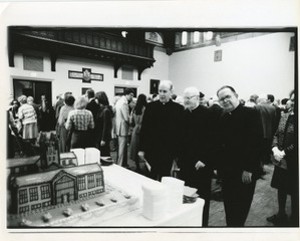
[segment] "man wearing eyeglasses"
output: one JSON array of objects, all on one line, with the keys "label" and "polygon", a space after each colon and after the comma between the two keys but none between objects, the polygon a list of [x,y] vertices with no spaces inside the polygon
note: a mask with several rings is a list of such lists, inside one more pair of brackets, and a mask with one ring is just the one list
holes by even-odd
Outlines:
[{"label": "man wearing eyeglasses", "polygon": [[171,96],[173,92],[173,86],[172,82],[168,80],[165,80],[160,82],[158,90],[159,100],[152,102],[146,106],[143,118],[140,135],[140,150],[138,154],[141,159],[145,159],[151,167],[150,177],[160,181],[163,176],[171,176],[171,169],[173,162],[178,156],[182,129],[182,125],[183,107],[179,104],[172,101]]},{"label": "man wearing eyeglasses", "polygon": [[197,188],[199,196],[205,200],[203,215],[203,227],[208,227],[209,209],[211,187],[212,167],[211,158],[212,143],[211,139],[212,123],[211,113],[209,109],[200,104],[200,99],[199,90],[194,87],[189,87],[184,90],[184,104],[185,108],[183,122],[182,150],[179,160],[180,174],[180,178],[184,180],[186,185],[192,187]]},{"label": "man wearing eyeglasses", "polygon": [[222,188],[226,219],[227,226],[234,227],[242,227],[246,221],[253,197],[257,178],[259,178],[261,145],[263,136],[262,125],[260,119],[259,113],[253,109],[241,105],[238,98],[238,95],[233,87],[229,86],[223,86],[216,92],[220,103],[223,108],[224,112],[221,117],[217,132],[218,134],[218,145],[219,149],[218,154],[218,173],[222,180]]}]

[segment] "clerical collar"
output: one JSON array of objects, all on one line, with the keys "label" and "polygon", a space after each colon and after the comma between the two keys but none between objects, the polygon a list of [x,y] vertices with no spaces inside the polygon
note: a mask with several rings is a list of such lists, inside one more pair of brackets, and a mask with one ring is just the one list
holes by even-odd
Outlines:
[{"label": "clerical collar", "polygon": [[163,105],[165,105],[171,102],[171,98],[168,102],[161,102],[159,99],[159,102]]},{"label": "clerical collar", "polygon": [[236,111],[237,110],[243,107],[242,106],[240,103],[236,108],[229,112],[224,113],[230,115],[231,115],[235,113]]},{"label": "clerical collar", "polygon": [[200,105],[199,104],[193,109],[192,110],[188,109],[191,113],[195,111]]}]

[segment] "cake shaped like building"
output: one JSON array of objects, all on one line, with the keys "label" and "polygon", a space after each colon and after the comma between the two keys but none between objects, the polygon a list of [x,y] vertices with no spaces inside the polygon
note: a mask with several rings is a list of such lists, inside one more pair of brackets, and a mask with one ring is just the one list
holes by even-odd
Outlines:
[{"label": "cake shaped like building", "polygon": [[61,204],[66,204],[73,201],[86,199],[95,197],[95,196],[105,192],[103,173],[101,166],[97,163],[83,165],[55,170],[17,177],[14,181],[11,193],[12,207],[12,213],[19,214],[25,213]]}]

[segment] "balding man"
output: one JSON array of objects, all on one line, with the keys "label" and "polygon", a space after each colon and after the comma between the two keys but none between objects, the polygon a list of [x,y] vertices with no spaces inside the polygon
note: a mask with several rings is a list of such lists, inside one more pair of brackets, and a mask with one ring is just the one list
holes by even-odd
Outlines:
[{"label": "balding man", "polygon": [[203,215],[203,225],[204,227],[208,226],[209,211],[209,207],[211,188],[212,167],[211,158],[212,143],[211,140],[212,124],[211,111],[204,106],[200,105],[200,99],[199,90],[194,87],[190,87],[184,90],[184,104],[185,108],[183,120],[183,133],[181,149],[179,161],[180,173],[180,178],[184,180],[186,185],[197,188],[199,196],[205,200]]},{"label": "balding man", "polygon": [[224,112],[221,117],[218,127],[219,140],[219,163],[218,172],[222,180],[222,188],[226,219],[227,226],[236,227],[240,227],[244,226],[252,201],[254,193],[256,181],[259,175],[260,165],[260,157],[262,137],[262,129],[260,117],[257,111],[252,108],[242,106],[239,101],[238,96],[234,88],[230,86],[223,86],[216,92],[220,103],[223,108]]},{"label": "balding man", "polygon": [[147,105],[143,118],[140,137],[140,150],[139,155],[142,159],[145,158],[151,167],[151,178],[160,181],[162,176],[170,176],[171,169],[173,161],[178,155],[179,148],[180,144],[182,125],[183,108],[180,104],[173,102],[171,98],[173,87],[172,81],[161,81],[158,88],[159,94],[159,100],[153,102]]}]

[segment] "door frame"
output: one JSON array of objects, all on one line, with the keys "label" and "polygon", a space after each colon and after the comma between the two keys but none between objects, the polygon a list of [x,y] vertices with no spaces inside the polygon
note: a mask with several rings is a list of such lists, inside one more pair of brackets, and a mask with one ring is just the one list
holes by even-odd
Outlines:
[{"label": "door frame", "polygon": [[25,81],[32,82],[33,84],[33,96],[35,101],[37,102],[36,96],[35,92],[36,92],[34,84],[37,83],[46,83],[50,84],[50,88],[49,92],[50,92],[48,99],[52,105],[52,91],[53,87],[52,85],[53,79],[38,79],[25,77],[17,76],[11,76],[12,80],[12,91],[13,89],[12,97],[15,99],[17,99],[17,96],[15,96],[16,91],[15,86],[15,80],[18,81]]}]

